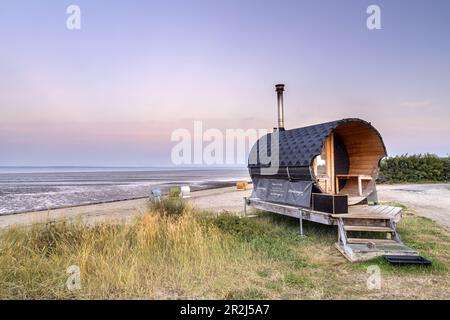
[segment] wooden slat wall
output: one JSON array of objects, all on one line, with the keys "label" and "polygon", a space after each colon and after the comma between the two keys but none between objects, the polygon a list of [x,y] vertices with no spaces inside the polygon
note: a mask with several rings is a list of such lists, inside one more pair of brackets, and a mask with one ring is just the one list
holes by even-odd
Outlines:
[{"label": "wooden slat wall", "polygon": [[[364,182],[363,185],[363,194],[367,195],[372,192],[378,172],[378,164],[380,159],[385,156],[383,144],[379,136],[370,127],[363,123],[350,122],[337,127],[334,132],[341,137],[347,149],[350,164],[349,169],[349,174],[364,175],[372,176],[373,180]],[[345,187],[341,192],[349,194],[357,194],[357,181],[348,180]]]}]

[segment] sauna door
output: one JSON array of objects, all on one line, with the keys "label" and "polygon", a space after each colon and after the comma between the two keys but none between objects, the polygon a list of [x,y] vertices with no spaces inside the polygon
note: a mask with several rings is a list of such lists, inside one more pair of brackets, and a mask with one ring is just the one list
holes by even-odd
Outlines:
[{"label": "sauna door", "polygon": [[[349,159],[345,145],[341,138],[337,134],[331,133],[326,139],[322,150],[322,154],[318,156],[314,159],[313,166],[314,173],[322,190],[327,193],[335,194],[338,189],[336,185],[336,174],[348,174],[349,168]],[[347,181],[343,180],[339,182],[339,189],[342,189]]]},{"label": "sauna door", "polygon": [[326,139],[322,149],[322,154],[316,157],[313,162],[313,167],[314,173],[322,190],[326,193],[335,193],[335,176],[334,169],[335,165],[334,156],[334,138],[332,133]]}]

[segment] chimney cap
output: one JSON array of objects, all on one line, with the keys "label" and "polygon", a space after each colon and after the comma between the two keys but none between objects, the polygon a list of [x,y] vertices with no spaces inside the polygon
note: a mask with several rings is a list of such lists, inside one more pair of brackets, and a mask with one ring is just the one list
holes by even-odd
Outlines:
[{"label": "chimney cap", "polygon": [[276,89],[277,92],[281,92],[285,90],[284,89],[285,85],[283,84],[277,84],[275,85]]}]

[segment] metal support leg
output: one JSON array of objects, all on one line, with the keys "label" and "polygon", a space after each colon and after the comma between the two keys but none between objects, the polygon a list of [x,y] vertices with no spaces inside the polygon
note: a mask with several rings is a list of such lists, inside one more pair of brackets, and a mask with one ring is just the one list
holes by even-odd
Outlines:
[{"label": "metal support leg", "polygon": [[299,212],[299,222],[300,234],[303,238],[304,235],[303,230],[303,210],[300,209]]},{"label": "metal support leg", "polygon": [[392,220],[394,219],[390,219],[389,222],[390,227],[395,231],[393,232],[395,233],[391,234],[391,240],[393,236],[393,240],[397,241],[397,242],[401,243],[401,239],[399,234],[396,228],[396,225],[394,221]]},{"label": "metal support leg", "polygon": [[247,197],[244,197],[244,217],[246,217],[247,213],[247,208],[246,210],[247,206]]}]

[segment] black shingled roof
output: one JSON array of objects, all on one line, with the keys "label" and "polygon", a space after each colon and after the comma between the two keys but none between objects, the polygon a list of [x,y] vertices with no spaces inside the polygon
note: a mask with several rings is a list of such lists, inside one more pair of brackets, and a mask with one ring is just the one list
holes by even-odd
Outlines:
[{"label": "black shingled roof", "polygon": [[[316,156],[322,154],[322,147],[327,136],[338,126],[347,122],[361,122],[366,124],[373,128],[377,134],[381,137],[376,129],[372,127],[370,123],[358,118],[347,118],[345,119],[294,129],[279,131],[280,146],[279,148],[280,160],[279,167],[308,167]],[[258,153],[260,143],[263,139],[267,139],[268,151],[269,156],[271,152],[270,142],[272,134],[268,134],[260,139],[252,148],[250,154],[248,168],[265,167],[260,162],[258,156],[257,161],[251,161]]]}]

